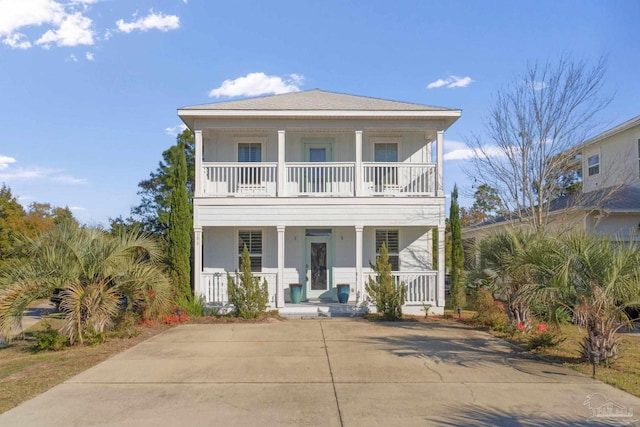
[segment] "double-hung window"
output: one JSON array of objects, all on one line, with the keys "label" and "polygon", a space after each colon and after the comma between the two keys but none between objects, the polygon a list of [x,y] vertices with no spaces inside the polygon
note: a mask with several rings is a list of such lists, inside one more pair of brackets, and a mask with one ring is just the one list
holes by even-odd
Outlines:
[{"label": "double-hung window", "polygon": [[600,173],[600,155],[598,154],[595,154],[588,156],[587,160],[588,172],[588,176],[591,176],[596,175]]},{"label": "double-hung window", "polygon": [[[374,143],[374,161],[378,163],[398,163],[398,143],[389,142]],[[375,168],[375,172],[374,181],[377,187],[383,187],[393,185],[397,185],[397,177],[398,173],[397,166],[393,165],[382,165]]]},{"label": "double-hung window", "polygon": [[[249,162],[262,162],[262,144],[258,142],[244,142],[242,143],[238,143],[238,162],[244,163]],[[239,182],[242,184],[253,184],[260,183],[262,179],[259,167],[243,167],[239,169]]]},{"label": "double-hung window", "polygon": [[251,263],[251,272],[260,272],[262,269],[262,230],[239,230],[238,247],[238,266],[241,267],[241,260],[244,247],[246,246],[248,250]]},{"label": "double-hung window", "polygon": [[399,271],[399,231],[396,229],[380,229],[376,231],[375,239],[376,241],[376,257],[380,256],[380,249],[383,243],[385,244],[389,257],[389,262],[393,271]]}]

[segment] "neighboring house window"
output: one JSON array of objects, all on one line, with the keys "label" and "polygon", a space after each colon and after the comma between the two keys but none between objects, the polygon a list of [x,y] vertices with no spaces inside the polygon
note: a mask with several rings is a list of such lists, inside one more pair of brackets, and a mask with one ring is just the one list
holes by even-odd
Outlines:
[{"label": "neighboring house window", "polygon": [[241,259],[245,244],[247,247],[251,261],[251,271],[256,272],[260,272],[262,269],[262,230],[239,230],[238,261],[238,266],[241,267]]},{"label": "neighboring house window", "polygon": [[[262,162],[262,143],[238,143],[238,162]],[[260,168],[256,167],[244,167],[239,170],[240,175],[239,178],[239,182],[243,184],[261,183]]]},{"label": "neighboring house window", "polygon": [[589,156],[587,160],[588,171],[588,175],[591,176],[599,174],[600,170],[600,161],[599,154],[596,154]]},{"label": "neighboring house window", "polygon": [[638,156],[639,162],[638,160],[639,166],[639,176],[640,174],[640,140],[639,138],[637,142],[638,146]]},{"label": "neighboring house window", "polygon": [[385,244],[388,252],[389,258],[389,262],[391,265],[393,271],[399,271],[399,230],[376,230],[376,257],[380,256],[380,249],[383,243]]},{"label": "neighboring house window", "polygon": [[[374,162],[393,163],[398,163],[398,143],[374,143]],[[393,166],[380,166],[376,168],[374,179],[376,186],[385,186],[397,184],[397,167]]]}]

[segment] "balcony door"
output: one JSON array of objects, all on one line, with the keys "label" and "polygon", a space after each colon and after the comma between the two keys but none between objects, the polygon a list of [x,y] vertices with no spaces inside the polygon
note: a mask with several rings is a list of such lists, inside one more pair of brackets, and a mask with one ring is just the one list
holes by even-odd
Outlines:
[{"label": "balcony door", "polygon": [[[332,161],[333,152],[333,145],[331,140],[320,138],[303,138],[304,156],[304,161],[314,163],[326,163]],[[327,169],[328,165],[311,166],[307,168],[303,182],[301,183],[303,187],[302,190],[303,193],[323,193],[328,191],[328,180],[329,174]]]}]

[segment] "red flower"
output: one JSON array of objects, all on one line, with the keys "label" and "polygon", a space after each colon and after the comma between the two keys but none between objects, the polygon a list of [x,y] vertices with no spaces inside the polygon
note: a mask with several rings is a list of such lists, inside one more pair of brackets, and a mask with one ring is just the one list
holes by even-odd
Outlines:
[{"label": "red flower", "polygon": [[518,323],[517,327],[519,330],[523,330],[525,328],[524,323],[523,325],[520,321],[520,323]]},{"label": "red flower", "polygon": [[542,332],[547,332],[547,328],[545,324],[539,324],[537,327],[537,331]]}]

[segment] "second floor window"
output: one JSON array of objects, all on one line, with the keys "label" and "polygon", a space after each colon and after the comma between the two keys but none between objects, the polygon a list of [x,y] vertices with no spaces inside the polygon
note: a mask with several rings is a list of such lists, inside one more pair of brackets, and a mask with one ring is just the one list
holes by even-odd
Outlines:
[{"label": "second floor window", "polygon": [[588,172],[588,176],[591,176],[599,174],[600,170],[600,161],[599,154],[596,154],[589,156],[587,160]]},{"label": "second floor window", "polygon": [[[262,144],[258,143],[238,143],[238,162],[262,162]],[[239,170],[240,175],[239,178],[239,182],[243,184],[253,184],[261,182],[260,169],[257,167],[244,167]]]},{"label": "second floor window", "polygon": [[[385,186],[392,186],[397,184],[397,166],[376,166],[374,174],[374,181],[378,190],[379,191],[383,191]],[[398,160],[398,143],[374,143],[374,162],[391,163],[396,163]]]}]

